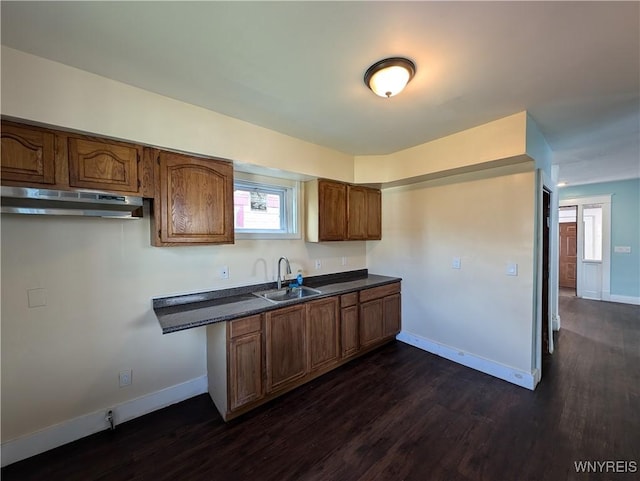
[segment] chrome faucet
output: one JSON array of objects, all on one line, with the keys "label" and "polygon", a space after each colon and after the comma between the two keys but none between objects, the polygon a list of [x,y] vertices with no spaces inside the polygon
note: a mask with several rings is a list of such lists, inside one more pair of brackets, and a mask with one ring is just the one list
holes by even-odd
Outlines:
[{"label": "chrome faucet", "polygon": [[[286,276],[286,274],[291,274],[292,273],[289,261],[286,257],[282,256],[278,261],[278,267],[277,284],[277,288],[281,290],[282,284],[282,280],[284,280]],[[286,263],[286,273],[281,279],[281,262],[284,260]]]}]

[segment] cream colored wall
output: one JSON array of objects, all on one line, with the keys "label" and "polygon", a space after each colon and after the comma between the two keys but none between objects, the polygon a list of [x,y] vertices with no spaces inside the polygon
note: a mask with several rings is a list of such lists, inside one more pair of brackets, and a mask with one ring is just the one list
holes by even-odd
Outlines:
[{"label": "cream colored wall", "polygon": [[[531,372],[533,265],[535,175],[530,166],[529,172],[511,174],[501,170],[460,176],[403,187],[383,190],[383,224],[382,241],[367,243],[367,262],[369,270],[402,277],[402,329],[435,342],[527,372]],[[505,276],[505,269],[508,262],[518,263],[518,277]],[[461,270],[451,269],[452,257],[461,257]]]},{"label": "cream colored wall", "polygon": [[333,150],[288,136],[214,112],[22,52],[3,46],[1,51],[2,75],[1,89],[2,97],[2,114],[20,119],[183,151],[223,158],[270,168],[314,176],[322,176],[349,182],[353,182],[353,157]]},{"label": "cream colored wall", "polygon": [[505,159],[512,159],[510,163],[520,163],[526,154],[527,112],[521,112],[516,114],[388,155],[368,156],[356,156],[354,167],[355,171],[354,178],[356,183],[388,183],[406,180],[459,169],[471,170],[487,163]]},{"label": "cream colored wall", "polygon": [[[366,267],[365,242],[310,245],[300,240],[264,241],[238,241],[235,245],[173,248],[154,248],[149,245],[150,220],[124,220],[3,215],[1,219],[2,354],[2,441],[8,440],[78,416],[108,407],[206,374],[206,338],[205,327],[164,335],[151,309],[151,298],[264,282],[273,279],[277,257],[287,254],[295,272],[300,267],[309,275]],[[46,288],[47,306],[28,308],[27,289]],[[126,388],[118,388],[118,371],[133,368],[133,384]],[[218,272],[221,265],[229,266],[231,279],[219,280]],[[315,271],[314,259],[322,259],[322,270]],[[341,256],[348,256],[349,266],[341,266]]]}]

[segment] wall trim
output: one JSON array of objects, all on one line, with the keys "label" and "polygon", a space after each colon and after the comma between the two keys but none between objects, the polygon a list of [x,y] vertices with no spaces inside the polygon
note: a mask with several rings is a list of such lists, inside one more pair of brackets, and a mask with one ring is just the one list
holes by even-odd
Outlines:
[{"label": "wall trim", "polygon": [[619,295],[610,295],[608,299],[607,300],[611,302],[623,303],[627,304],[640,305],[640,297],[627,296]]},{"label": "wall trim", "polygon": [[1,446],[1,467],[5,466],[101,431],[108,429],[109,425],[106,419],[106,413],[109,409],[113,410],[116,426],[119,424],[206,392],[208,388],[206,375],[112,406],[108,406],[100,410],[62,422],[39,431],[4,442]]},{"label": "wall trim", "polygon": [[521,370],[478,356],[469,353],[434,341],[407,331],[403,330],[396,337],[397,340],[431,353],[460,364],[528,389],[533,390],[540,380],[540,372],[537,368],[529,372]]}]

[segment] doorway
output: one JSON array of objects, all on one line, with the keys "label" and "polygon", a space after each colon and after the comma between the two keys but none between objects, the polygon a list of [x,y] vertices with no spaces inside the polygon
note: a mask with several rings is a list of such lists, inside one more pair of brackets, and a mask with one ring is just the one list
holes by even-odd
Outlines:
[{"label": "doorway", "polygon": [[563,296],[575,296],[577,284],[577,206],[567,206],[559,208],[559,286],[560,290],[559,294]]},{"label": "doorway", "polygon": [[[611,218],[611,195],[601,195],[590,197],[578,197],[561,201],[558,215],[562,215],[564,208],[575,209],[576,237],[575,261],[576,266],[575,277],[575,296],[595,300],[610,300],[610,260]],[[559,264],[560,269],[559,276],[560,295],[563,295],[562,272],[562,263],[560,259]],[[572,243],[567,247],[567,254],[573,254]],[[568,242],[573,242],[570,235],[567,235]],[[567,265],[569,265],[572,256],[568,256]],[[561,236],[560,251],[563,248]],[[560,229],[562,229],[562,221],[560,221]],[[570,271],[568,277],[573,275]],[[559,258],[563,255],[559,252]]]},{"label": "doorway", "polygon": [[542,239],[542,313],[540,326],[541,330],[541,357],[552,352],[549,344],[550,322],[550,288],[549,284],[550,274],[550,239],[551,217],[551,193],[547,188],[543,188],[542,208],[543,212]]}]

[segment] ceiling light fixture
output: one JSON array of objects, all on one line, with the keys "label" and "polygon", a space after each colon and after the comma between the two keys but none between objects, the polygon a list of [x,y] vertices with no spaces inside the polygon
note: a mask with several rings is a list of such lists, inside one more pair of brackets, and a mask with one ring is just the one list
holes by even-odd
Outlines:
[{"label": "ceiling light fixture", "polygon": [[415,74],[416,69],[415,65],[411,60],[401,57],[393,57],[378,61],[369,67],[364,76],[364,83],[377,95],[383,97],[391,97],[396,95],[402,91]]}]

